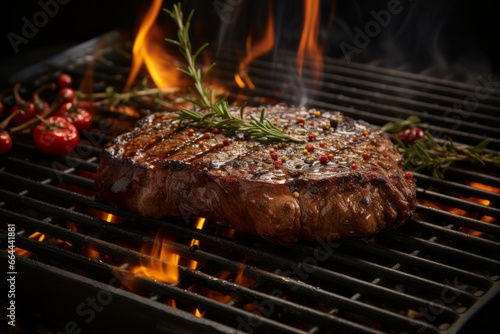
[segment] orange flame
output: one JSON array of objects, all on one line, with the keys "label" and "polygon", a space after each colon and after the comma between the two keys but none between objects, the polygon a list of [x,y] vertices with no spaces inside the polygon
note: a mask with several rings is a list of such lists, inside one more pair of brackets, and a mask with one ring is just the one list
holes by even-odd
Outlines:
[{"label": "orange flame", "polygon": [[197,317],[202,318],[204,314],[204,311],[203,313],[201,312],[196,308],[195,307],[194,315]]},{"label": "orange flame", "polygon": [[165,50],[164,33],[155,23],[162,6],[162,0],[153,0],[152,4],[147,11],[141,24],[135,39],[132,52],[133,56],[131,70],[124,91],[128,91],[132,86],[139,71],[144,63],[157,87],[162,88],[179,87],[179,73],[173,64],[175,58],[168,54]]},{"label": "orange flame", "polygon": [[[203,227],[205,222],[205,218],[198,218],[195,225],[195,228],[201,230]],[[188,268],[193,269],[193,270],[197,268],[197,261],[191,260],[187,266]],[[190,243],[190,247],[197,246],[199,246],[199,240],[195,239],[192,239]]]},{"label": "orange flame", "polygon": [[235,80],[238,86],[242,88],[246,86],[253,90],[255,89],[255,85],[249,77],[247,68],[252,61],[256,58],[272,50],[274,46],[275,42],[275,31],[272,7],[271,6],[271,2],[269,2],[269,11],[267,23],[264,35],[261,40],[254,44],[252,38],[251,34],[248,35],[246,42],[246,56],[240,63],[238,72],[235,76]]},{"label": "orange flame", "polygon": [[[161,230],[159,230],[154,242],[150,255],[160,261],[151,260],[130,270],[133,274],[140,275],[152,279],[164,282],[169,284],[178,281],[179,276],[178,273],[178,265],[180,256],[169,251],[168,248],[168,242],[166,238],[162,236]],[[147,250],[142,252],[147,253]]]},{"label": "orange flame", "polygon": [[321,77],[323,66],[323,50],[318,44],[319,29],[320,23],[319,11],[320,1],[312,1],[304,0],[304,24],[297,54],[297,70],[299,77],[302,77],[302,73],[304,64],[304,59],[311,61],[314,71],[315,76],[317,79]]},{"label": "orange flame", "polygon": [[[255,280],[251,278],[245,276],[243,272],[243,266],[236,274],[233,280],[232,280],[234,284],[246,287],[252,286],[255,282]],[[208,290],[205,295],[210,298],[218,301],[224,304],[228,303],[232,300],[232,296],[223,294],[219,292],[212,290]],[[225,271],[222,271],[217,275],[219,279],[230,280],[233,273]],[[241,262],[245,263],[246,259]]]},{"label": "orange flame", "polygon": [[[38,242],[43,242],[45,239],[46,235],[39,232],[35,232],[28,237],[28,238],[33,239],[37,239]],[[16,255],[25,257],[29,257],[31,254],[31,252],[25,250],[17,247],[15,247],[14,251]]]}]

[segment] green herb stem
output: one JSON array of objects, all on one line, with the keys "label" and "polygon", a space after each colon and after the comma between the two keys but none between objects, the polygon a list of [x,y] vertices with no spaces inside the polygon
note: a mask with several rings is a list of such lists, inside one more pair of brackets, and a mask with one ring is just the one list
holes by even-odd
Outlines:
[{"label": "green herb stem", "polygon": [[244,104],[240,110],[240,117],[238,118],[231,113],[228,102],[223,98],[216,101],[214,89],[206,88],[203,83],[208,73],[216,65],[214,63],[202,73],[200,69],[196,67],[196,58],[209,44],[204,44],[193,54],[191,43],[189,37],[190,22],[194,12],[192,10],[185,22],[180,3],[173,6],[173,10],[165,10],[175,22],[178,28],[177,40],[169,39],[165,40],[177,46],[179,51],[186,61],[187,65],[186,69],[177,68],[178,70],[192,78],[194,84],[192,91],[196,95],[196,99],[190,101],[195,105],[202,109],[210,109],[205,113],[200,113],[194,110],[190,110],[183,108],[180,109],[178,119],[182,121],[187,121],[193,123],[197,126],[203,128],[217,128],[224,131],[229,134],[233,134],[237,132],[242,132],[248,134],[255,140],[264,141],[274,140],[279,141],[287,141],[304,142],[304,140],[285,134],[280,129],[264,118],[264,108],[259,119],[252,117],[250,123],[245,122],[243,114]]}]

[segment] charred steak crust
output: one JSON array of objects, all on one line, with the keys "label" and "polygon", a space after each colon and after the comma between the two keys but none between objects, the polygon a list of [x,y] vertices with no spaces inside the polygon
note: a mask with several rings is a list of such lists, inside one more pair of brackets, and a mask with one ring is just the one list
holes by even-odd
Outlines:
[{"label": "charred steak crust", "polygon": [[[116,138],[110,146],[103,150],[96,178],[96,186],[98,197],[119,207],[150,217],[181,216],[198,216],[228,224],[239,231],[255,234],[274,242],[291,243],[301,239],[309,240],[367,236],[386,228],[398,226],[410,218],[415,208],[416,186],[413,180],[405,178],[402,159],[394,145],[382,131],[361,121],[356,121],[337,112],[321,112],[299,107],[277,106],[267,107],[266,114],[269,120],[294,136],[310,140],[306,143],[264,143],[246,139],[240,134],[229,136],[181,127],[174,119],[177,114],[165,112],[153,114],[142,119],[134,130]],[[246,108],[244,117],[260,115],[260,108]]]}]

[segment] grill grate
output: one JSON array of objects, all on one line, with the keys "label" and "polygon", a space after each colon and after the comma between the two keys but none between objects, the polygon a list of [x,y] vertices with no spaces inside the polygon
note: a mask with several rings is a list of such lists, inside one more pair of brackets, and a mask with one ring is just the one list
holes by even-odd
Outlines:
[{"label": "grill grate", "polygon": [[[100,150],[111,138],[108,133],[92,132],[83,135],[95,139],[80,143],[75,157],[49,158],[39,153],[30,141],[16,141],[13,153],[2,161],[0,172],[0,214],[3,221],[16,225],[18,250],[32,252],[30,257],[17,256],[18,283],[23,289],[19,304],[33,305],[34,313],[52,317],[54,326],[65,328],[68,324],[91,330],[132,330],[160,333],[189,329],[209,333],[243,331],[249,332],[318,333],[342,332],[375,333],[454,333],[497,294],[500,288],[500,226],[500,194],[473,186],[474,182],[498,188],[500,180],[494,169],[477,170],[472,166],[453,167],[449,172],[451,181],[438,180],[417,172],[419,204],[414,219],[399,229],[382,233],[371,239],[302,243],[293,247],[279,246],[225,229],[211,223],[202,230],[195,229],[193,220],[144,218],[118,210],[94,198],[93,176],[97,169]],[[442,114],[474,93],[477,86],[363,64],[346,64],[334,59],[327,59],[323,86],[317,90],[307,90],[307,104],[312,107],[339,110],[352,117],[364,119],[377,125],[416,114],[424,120],[426,129],[471,145],[486,136],[493,138],[491,148],[498,150],[500,146],[495,130],[500,124],[497,104],[500,96],[491,94],[454,129]],[[296,79],[288,77],[292,56],[285,53],[278,62],[263,58],[254,62],[249,72],[257,87],[255,91],[232,89],[234,99],[244,95],[256,104],[265,99],[284,99],[293,104],[304,99],[302,87],[291,84]],[[68,51],[72,75],[82,76],[88,60],[95,60],[97,89],[105,84],[123,83],[127,63],[113,47],[106,48],[98,58],[87,57],[101,43],[97,40]],[[166,262],[141,252],[141,245],[153,246],[158,228],[168,236],[167,251],[180,255],[179,280],[169,284],[132,274],[132,268],[148,261],[166,267]],[[62,55],[46,64],[29,69],[14,79],[24,81],[33,76],[34,85],[52,79],[61,68]],[[79,305],[89,297],[100,295],[103,312],[90,321],[78,312]],[[217,81],[230,87],[236,64],[229,58],[219,70]],[[306,71],[302,86],[314,86],[313,74]],[[1,225],[0,236],[3,243],[7,237],[6,225]],[[47,238],[42,243],[32,236],[37,231]],[[202,319],[193,315],[195,307],[204,313]],[[189,269],[190,260],[199,263],[196,270]],[[199,240],[199,246],[189,246],[192,239]],[[8,253],[1,251],[2,260]],[[178,308],[171,307],[174,299]]]}]

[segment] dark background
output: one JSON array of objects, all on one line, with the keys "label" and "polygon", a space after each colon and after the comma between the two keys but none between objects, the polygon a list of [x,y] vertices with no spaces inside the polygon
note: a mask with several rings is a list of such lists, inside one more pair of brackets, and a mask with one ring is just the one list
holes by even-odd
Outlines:
[{"label": "dark background", "polygon": [[[454,72],[458,68],[477,74],[499,73],[500,45],[500,6],[492,0],[443,0],[437,1],[399,0],[404,9],[401,14],[394,15],[389,26],[371,40],[369,45],[359,54],[353,54],[352,61],[368,62],[378,58],[383,60],[384,65],[395,67],[411,64],[407,69],[419,72],[430,66],[439,66]],[[4,0],[0,5],[0,84],[5,83],[7,78],[27,65],[32,64],[68,48],[114,29],[122,29],[133,32],[141,14],[151,1],[127,0],[66,0],[68,4],[59,4],[58,13],[49,19],[45,26],[38,28],[38,33],[25,44],[19,45],[19,52],[15,53],[7,36],[10,31],[22,36],[23,16],[32,22],[34,14],[41,10],[38,0]],[[183,0],[184,8],[196,8],[194,31],[202,31],[202,38],[212,41],[222,36],[222,42],[232,41],[243,46],[247,32],[264,26],[268,2],[264,0],[244,0],[234,13],[238,16],[234,23],[227,25],[222,24],[214,8],[215,0]],[[344,57],[339,45],[344,42],[354,45],[354,27],[365,28],[366,23],[374,20],[369,11],[387,9],[388,0],[338,0],[334,18],[331,22],[333,0],[323,0],[321,10],[322,30],[321,39],[328,56]],[[277,29],[279,29],[278,47],[296,49],[301,26],[302,0],[274,0],[273,6]],[[214,41],[212,45],[220,50],[228,47]],[[171,7],[174,1],[164,1],[164,7]],[[39,0],[44,3],[57,2],[57,0]],[[226,32],[220,35],[221,28]]]},{"label": "dark background", "polygon": [[[114,29],[134,30],[137,15],[147,1],[107,0],[103,1],[93,0],[71,0],[65,5],[60,4],[58,13],[49,19],[45,26],[38,28],[38,33],[25,44],[19,44],[19,53],[15,53],[7,36],[10,31],[22,36],[23,16],[32,22],[33,15],[42,9],[37,0],[7,0],[0,3],[0,80],[2,84],[6,78],[29,64],[33,64],[73,46]],[[45,3],[51,0],[40,0]]]}]

